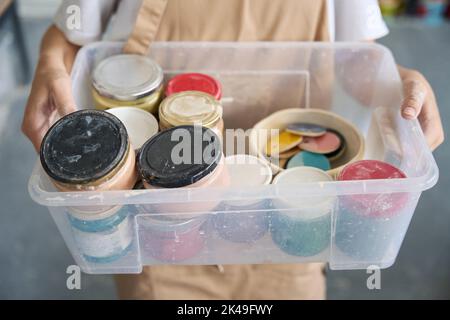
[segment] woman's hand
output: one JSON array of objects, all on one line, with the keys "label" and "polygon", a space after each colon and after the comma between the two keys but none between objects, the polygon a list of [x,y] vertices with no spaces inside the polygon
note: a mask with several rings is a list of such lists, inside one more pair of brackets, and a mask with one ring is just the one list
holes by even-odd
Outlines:
[{"label": "woman's hand", "polygon": [[418,118],[428,144],[432,150],[436,149],[444,140],[444,133],[437,104],[434,93],[429,83],[420,72],[413,70],[404,68],[399,66],[399,71],[403,82],[404,92],[404,100],[401,106],[401,113],[404,119],[413,119]]},{"label": "woman's hand", "polygon": [[22,126],[22,130],[32,143],[37,151],[39,151],[42,139],[49,128],[58,118],[76,110],[76,107],[71,88],[71,80],[69,74],[72,64],[78,48],[67,41],[62,33],[55,27],[51,27],[46,34],[43,40],[41,53],[24,115]]}]

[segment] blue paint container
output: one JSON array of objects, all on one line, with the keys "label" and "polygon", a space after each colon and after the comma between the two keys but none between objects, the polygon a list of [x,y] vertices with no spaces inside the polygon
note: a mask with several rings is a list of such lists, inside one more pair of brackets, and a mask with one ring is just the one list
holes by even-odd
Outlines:
[{"label": "blue paint container", "polygon": [[346,255],[357,260],[371,262],[390,260],[390,255],[394,252],[398,252],[397,246],[401,243],[404,236],[399,230],[404,230],[403,225],[409,222],[404,220],[404,215],[384,216],[373,216],[363,215],[354,211],[346,204],[344,204],[340,201],[339,209],[336,215],[336,222],[335,243],[337,248]]},{"label": "blue paint container", "polygon": [[283,251],[291,255],[306,257],[317,255],[327,248],[330,243],[331,215],[327,214],[318,218],[312,219],[302,219],[302,212],[298,212],[298,215],[290,213],[289,215],[277,212],[275,212],[271,219],[271,233],[274,243]]},{"label": "blue paint container", "polygon": [[[336,198],[332,196],[313,196],[305,198],[281,198],[273,201],[273,206],[274,210],[271,217],[271,227],[270,229],[273,241],[281,250],[291,255],[306,257],[313,256],[319,254],[328,248],[331,241],[331,219],[335,204]],[[319,169],[311,167],[297,167],[291,169],[285,170],[275,177],[274,184],[295,187],[300,184],[304,183],[327,182],[332,181],[332,178],[325,172]]]},{"label": "blue paint container", "polygon": [[88,262],[99,263],[109,263],[117,260],[127,254],[131,247],[133,242],[133,231],[131,215],[129,214],[128,207],[116,206],[106,211],[94,213],[87,213],[70,207],[67,214],[72,230],[75,242],[83,256]]},{"label": "blue paint container", "polygon": [[[240,243],[250,243],[256,241],[265,235],[269,227],[268,215],[267,210],[270,204],[268,200],[246,200],[244,201],[225,201],[219,204],[215,211],[219,212],[213,216],[213,223],[215,228],[220,236],[228,241]],[[230,156],[225,159],[225,163],[229,177],[231,186],[240,187],[252,187],[270,184],[272,177],[272,171],[268,164],[256,157],[242,154]]]}]

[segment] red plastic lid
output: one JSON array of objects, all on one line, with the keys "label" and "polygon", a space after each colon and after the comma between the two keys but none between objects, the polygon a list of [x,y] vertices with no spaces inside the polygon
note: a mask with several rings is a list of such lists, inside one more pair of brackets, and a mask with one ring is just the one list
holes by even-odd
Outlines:
[{"label": "red plastic lid", "polygon": [[217,80],[210,76],[204,74],[196,73],[188,73],[182,74],[176,76],[169,81],[167,85],[165,95],[169,96],[176,93],[187,91],[198,91],[206,93],[212,95],[215,99],[220,100],[222,95],[221,85]]},{"label": "red plastic lid", "polygon": [[362,160],[350,164],[345,167],[339,175],[338,180],[360,180],[383,179],[391,179],[406,178],[406,175],[399,169],[385,162],[380,161],[376,160]]},{"label": "red plastic lid", "polygon": [[[404,193],[383,193],[379,194],[364,194],[341,196],[341,207],[354,213],[362,216],[383,218],[396,216],[400,214],[407,203],[408,199],[408,194]],[[399,169],[385,162],[374,160],[362,160],[350,164],[345,167],[338,176],[338,180],[359,180],[382,179],[391,179],[406,178],[406,175]]]}]

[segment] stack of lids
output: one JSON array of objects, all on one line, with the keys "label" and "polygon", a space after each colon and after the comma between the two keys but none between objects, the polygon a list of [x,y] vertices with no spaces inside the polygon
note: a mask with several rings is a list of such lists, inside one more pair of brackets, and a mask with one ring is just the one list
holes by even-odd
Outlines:
[{"label": "stack of lids", "polygon": [[332,169],[331,163],[342,156],[345,150],[345,140],[341,134],[333,130],[315,124],[307,123],[291,123],[278,134],[273,136],[268,140],[265,151],[272,161],[278,161],[280,167],[288,169],[296,167],[305,166],[315,167],[326,171]]}]

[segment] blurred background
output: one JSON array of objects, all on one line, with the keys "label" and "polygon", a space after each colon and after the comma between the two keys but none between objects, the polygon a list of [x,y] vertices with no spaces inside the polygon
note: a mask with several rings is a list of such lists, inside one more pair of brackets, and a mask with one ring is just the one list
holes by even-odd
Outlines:
[{"label": "blurred background", "polygon": [[[82,275],[82,289],[70,291],[66,286],[66,268],[74,262],[46,208],[33,203],[27,193],[27,181],[37,157],[31,145],[20,132],[21,121],[30,86],[30,82],[38,57],[39,43],[60,1],[56,0],[0,0],[0,299],[116,299],[112,276]],[[367,275],[365,271],[328,271],[328,299],[450,299],[450,196],[450,147],[446,142],[435,153],[441,176],[437,186],[423,193],[395,265],[381,272],[382,290],[368,290],[366,286]],[[398,63],[421,71],[434,88],[440,108],[444,129],[450,128],[450,4],[444,0],[424,0],[420,1],[382,0],[380,5],[391,32],[379,42],[391,49]]]}]

